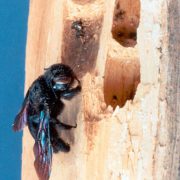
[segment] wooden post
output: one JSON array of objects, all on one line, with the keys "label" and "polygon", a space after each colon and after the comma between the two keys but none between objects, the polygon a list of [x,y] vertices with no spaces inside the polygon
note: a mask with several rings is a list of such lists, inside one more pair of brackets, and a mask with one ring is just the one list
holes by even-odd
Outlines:
[{"label": "wooden post", "polygon": [[[176,0],[150,0],[105,0],[58,0],[38,0],[30,2],[26,56],[26,90],[33,80],[43,73],[43,69],[52,64],[60,62],[70,65],[82,82],[82,93],[65,106],[65,111],[61,117],[64,122],[77,122],[78,126],[75,130],[59,134],[71,145],[71,150],[68,154],[60,153],[53,156],[53,162],[51,180],[72,180],[76,179],[86,180],[147,179],[180,179],[179,167],[180,151],[180,81],[179,77],[180,69],[178,58],[180,54],[180,22],[180,2]],[[34,158],[33,153],[33,140],[26,127],[23,137],[22,180],[38,180],[33,165]],[[78,36],[77,30],[72,28],[73,23],[81,20],[83,28],[83,36]]]}]

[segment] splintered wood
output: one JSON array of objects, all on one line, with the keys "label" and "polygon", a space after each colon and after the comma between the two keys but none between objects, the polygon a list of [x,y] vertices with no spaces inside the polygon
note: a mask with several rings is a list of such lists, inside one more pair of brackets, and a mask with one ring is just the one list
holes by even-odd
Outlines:
[{"label": "splintered wood", "polygon": [[[167,95],[162,96],[162,92],[166,91],[165,75],[167,66],[168,60],[163,61],[163,52],[167,52],[167,22],[162,18],[167,17],[167,9],[165,0],[133,0],[83,0],[63,0],[49,1],[38,0],[34,1],[30,1],[30,10],[29,15],[26,57],[26,90],[37,76],[42,73],[44,68],[52,64],[61,62],[69,65],[76,73],[82,84],[82,93],[70,101],[64,101],[65,107],[63,113],[59,116],[63,122],[74,125],[77,122],[77,128],[69,131],[61,131],[60,136],[71,145],[71,151],[67,153],[60,152],[53,155],[53,162],[50,180],[116,180],[120,179],[125,180],[132,180],[155,179],[162,180],[166,179],[167,172],[163,164],[163,159],[166,155],[166,148],[168,140],[167,129],[165,118],[165,114],[167,106],[165,99]],[[34,159],[33,152],[33,140],[26,128],[23,137],[22,176],[22,180],[34,180],[38,179],[33,166]],[[159,145],[163,138],[163,148]]]},{"label": "splintered wood", "polygon": [[121,46],[116,42],[112,41],[110,45],[106,62],[104,80],[104,97],[106,104],[111,105],[114,109],[118,104],[121,108],[122,107],[124,106],[127,100],[133,100],[136,92],[137,87],[140,81],[140,69],[138,53],[137,48],[125,48]]}]

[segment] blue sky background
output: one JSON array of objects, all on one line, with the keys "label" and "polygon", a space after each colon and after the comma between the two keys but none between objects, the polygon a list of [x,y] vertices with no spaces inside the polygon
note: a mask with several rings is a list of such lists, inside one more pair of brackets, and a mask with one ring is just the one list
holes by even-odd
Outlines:
[{"label": "blue sky background", "polygon": [[26,40],[27,24],[29,0],[0,0],[0,180],[21,180],[21,150],[22,146],[21,141],[22,137],[22,133],[14,133],[11,127],[15,116],[19,110],[23,99],[24,85],[24,79],[25,49]]}]

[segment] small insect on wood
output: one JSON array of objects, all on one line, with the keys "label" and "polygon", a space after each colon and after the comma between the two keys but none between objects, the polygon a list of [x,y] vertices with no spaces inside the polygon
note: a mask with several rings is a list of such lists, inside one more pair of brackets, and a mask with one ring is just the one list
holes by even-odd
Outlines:
[{"label": "small insect on wood", "polygon": [[76,32],[76,37],[78,38],[86,36],[85,35],[84,27],[83,24],[82,20],[76,20],[78,21],[74,21],[71,26],[71,29],[74,29]]},{"label": "small insect on wood", "polygon": [[70,146],[59,137],[56,127],[58,127],[61,129],[69,130],[72,128],[76,128],[76,126],[65,124],[59,121],[56,117],[63,111],[64,105],[61,99],[62,98],[70,100],[81,91],[81,86],[80,82],[70,67],[66,65],[62,64],[55,64],[50,67],[45,71],[44,75],[39,76],[32,84],[29,89],[24,100],[22,107],[20,111],[17,115],[14,122],[13,126],[13,130],[16,131],[22,130],[27,124],[29,129],[35,141],[34,148],[35,161],[34,164],[39,179],[44,180],[48,180],[50,176],[52,163],[52,154],[61,151],[66,152],[70,152]]}]

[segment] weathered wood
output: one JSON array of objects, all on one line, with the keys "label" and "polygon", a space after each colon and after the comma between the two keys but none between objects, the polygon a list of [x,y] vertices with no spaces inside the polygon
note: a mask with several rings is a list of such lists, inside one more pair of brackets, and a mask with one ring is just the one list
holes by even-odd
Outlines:
[{"label": "weathered wood", "polygon": [[168,163],[169,173],[167,170],[167,178],[170,179],[180,179],[180,58],[179,60],[180,54],[180,1],[176,0],[171,0],[169,1],[168,10],[168,37],[169,37],[168,41],[169,61],[167,65],[168,67],[167,88],[167,95],[166,93],[168,107],[167,105],[167,118],[168,128],[170,147],[168,152],[166,156]]},{"label": "weathered wood", "polygon": [[[78,127],[70,132],[64,132],[60,134],[71,146],[71,150],[68,154],[60,153],[53,156],[52,174],[50,179],[56,180],[63,179],[102,180],[131,179],[179,179],[179,165],[180,153],[179,130],[180,108],[179,104],[180,94],[179,63],[178,59],[180,50],[179,41],[180,36],[179,32],[180,6],[178,0],[159,0],[146,0],[136,1],[132,4],[130,0],[126,1],[120,0],[88,0],[84,1],[76,0],[66,0],[47,1],[37,0],[30,2],[26,59],[26,90],[38,75],[42,73],[44,68],[58,62],[69,64],[75,71],[82,83],[82,91],[80,95],[68,103],[61,117],[63,121],[73,123],[77,122]],[[127,31],[122,28],[127,34],[132,31],[136,32],[137,26],[137,42],[130,44],[131,48],[122,47],[121,38],[120,45],[112,34],[114,25],[120,21],[114,19],[117,8],[117,2],[121,2],[120,9],[124,8],[127,13],[127,17],[123,19],[123,25],[126,24]],[[33,140],[26,128],[23,135],[22,180],[36,180],[37,178],[33,165],[34,158],[33,153]],[[72,23],[81,20],[83,28],[84,36],[78,36],[76,30],[72,28]],[[129,29],[129,15],[136,19],[133,28]],[[116,95],[115,102],[110,100]],[[118,31],[123,27],[120,25]],[[139,24],[139,14],[141,15]]]},{"label": "weathered wood", "polygon": [[161,79],[160,77],[161,84],[159,104],[159,118],[160,120],[158,128],[158,134],[155,157],[155,165],[154,172],[156,179],[160,176],[162,176],[161,179],[165,179],[178,180],[180,179],[180,63],[179,59],[180,55],[180,2],[177,0],[170,0],[162,5],[165,7],[167,6],[166,16],[163,12],[162,16],[165,15],[162,21],[163,23],[164,29],[167,28],[164,35],[163,44],[159,49],[161,53],[161,60],[160,71]]}]

